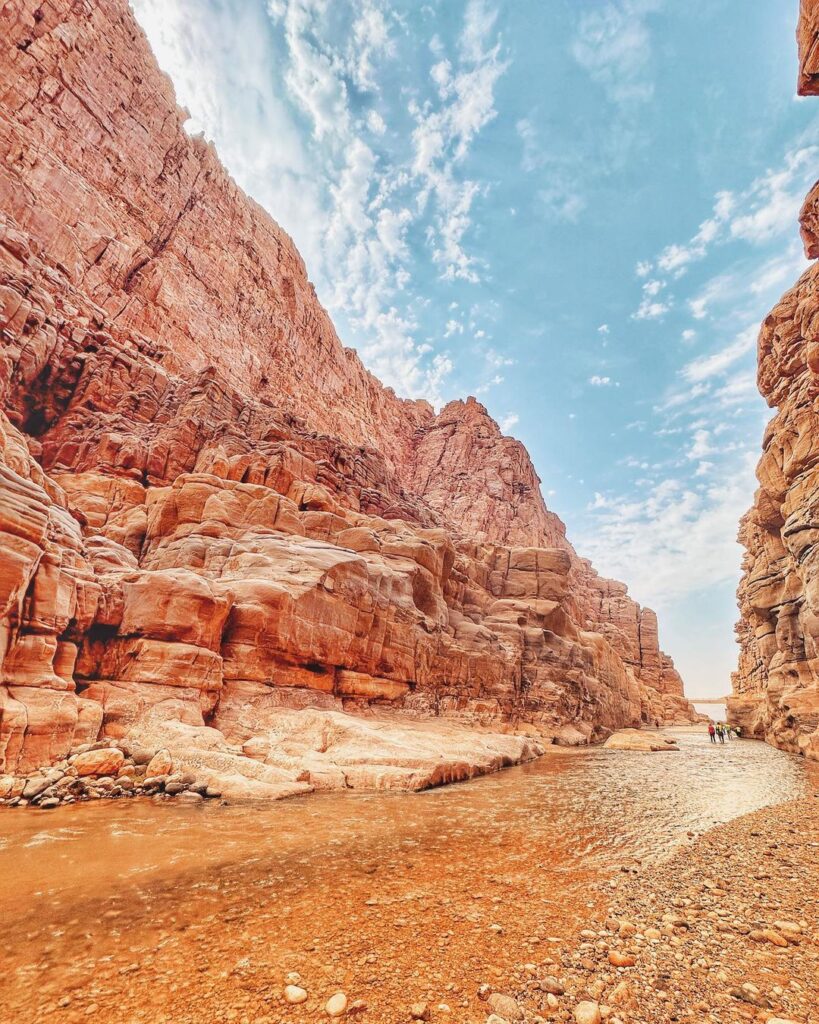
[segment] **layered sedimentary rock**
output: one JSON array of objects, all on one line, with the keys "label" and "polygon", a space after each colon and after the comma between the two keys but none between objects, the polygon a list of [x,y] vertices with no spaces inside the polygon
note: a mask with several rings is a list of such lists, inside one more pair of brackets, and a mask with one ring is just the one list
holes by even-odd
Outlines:
[{"label": "layered sedimentary rock", "polygon": [[656,618],[574,554],[559,519],[545,508],[530,458],[520,443],[505,436],[474,398],[436,412],[425,402],[402,401],[378,383],[339,341],[288,235],[233,184],[210,146],[185,134],[174,98],[124,0],[20,0],[4,6],[0,58],[0,443],[0,613],[0,770],[17,773],[60,758],[72,745],[99,737],[153,734],[226,763],[249,743],[275,766],[298,709],[319,712],[449,717],[471,725],[521,726],[564,741],[587,742],[621,726],[690,714],[679,677],[658,647]]},{"label": "layered sedimentary rock", "polygon": [[797,31],[798,56],[799,60],[798,91],[799,95],[819,95],[819,7],[814,0],[800,0],[800,13]]},{"label": "layered sedimentary rock", "polygon": [[[740,540],[746,551],[738,594],[741,617],[736,630],[740,646],[739,667],[733,678],[734,695],[729,701],[730,718],[755,735],[763,736],[779,746],[819,758],[819,463],[819,266],[814,262],[771,312],[761,327],[758,343],[758,383],[761,394],[776,412],[766,428],[757,474],[759,485],[753,506],[740,525]],[[803,0],[797,34],[800,65],[798,88],[802,95],[819,94],[817,43],[819,31],[819,2]],[[808,195],[800,215],[801,232],[808,259],[819,257],[817,210],[819,182]]]}]

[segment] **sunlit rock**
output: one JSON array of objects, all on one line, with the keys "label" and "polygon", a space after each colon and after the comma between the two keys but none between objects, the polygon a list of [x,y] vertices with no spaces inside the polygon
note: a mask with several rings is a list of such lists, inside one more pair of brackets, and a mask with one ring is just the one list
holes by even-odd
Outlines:
[{"label": "sunlit rock", "polygon": [[[462,778],[525,758],[523,732],[532,752],[539,742],[595,742],[619,727],[691,717],[679,677],[659,647],[655,617],[574,553],[559,518],[546,508],[529,454],[472,398],[435,412],[427,402],[402,400],[367,372],[354,352],[342,346],[290,238],[227,175],[212,146],[183,132],[184,117],[125,0],[89,5],[81,17],[69,0],[21,0],[6,17],[0,65],[0,326],[4,340],[0,363],[0,771],[17,774],[59,760],[80,742],[136,737],[150,753],[167,746],[174,759],[200,757],[218,790],[276,796],[339,784],[414,787]],[[402,759],[388,727],[371,732],[357,766],[347,755],[324,760],[312,741],[319,712],[330,726],[341,712],[370,721],[387,714],[449,722],[413,768]],[[500,737],[490,751],[478,728]]]}]

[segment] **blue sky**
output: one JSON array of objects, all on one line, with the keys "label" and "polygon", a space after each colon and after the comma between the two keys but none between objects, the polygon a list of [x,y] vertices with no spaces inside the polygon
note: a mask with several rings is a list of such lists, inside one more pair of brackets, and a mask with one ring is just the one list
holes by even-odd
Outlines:
[{"label": "blue sky", "polygon": [[735,541],[739,517],[752,501],[755,464],[768,411],[754,388],[755,339],[759,321],[804,267],[795,214],[819,167],[818,108],[794,97],[796,0],[436,0],[131,0],[138,18],[191,116],[188,128],[213,140],[231,173],[293,236],[344,343],[357,347],[369,367],[400,394],[441,402],[475,393],[504,428],[526,444],[543,482],[546,503],[564,519],[576,548],[660,614],[661,642],[679,663],[691,695],[725,694],[734,662],[735,589],[742,554]]}]

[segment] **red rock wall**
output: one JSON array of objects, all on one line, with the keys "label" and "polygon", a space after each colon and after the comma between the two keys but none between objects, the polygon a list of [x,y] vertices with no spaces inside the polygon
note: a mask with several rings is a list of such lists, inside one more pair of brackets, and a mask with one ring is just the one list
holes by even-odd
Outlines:
[{"label": "red rock wall", "polygon": [[54,760],[81,739],[122,735],[151,717],[225,730],[282,705],[459,715],[469,721],[523,720],[564,741],[587,741],[621,725],[689,713],[678,678],[657,645],[656,619],[628,598],[623,585],[600,580],[569,546],[561,521],[545,508],[529,455],[474,401],[450,403],[438,416],[425,402],[403,402],[365,371],[354,352],[342,347],[288,236],[230,180],[210,147],[185,135],[173,96],[124,0],[19,0],[3,5],[0,38],[0,426],[0,614],[0,770],[21,771]]},{"label": "red rock wall", "polygon": [[[763,323],[758,340],[758,383],[760,392],[775,413],[766,429],[757,474],[759,485],[752,507],[741,522],[739,538],[746,550],[738,596],[741,617],[736,629],[741,651],[729,706],[730,717],[754,734],[784,748],[819,758],[819,523],[815,520],[819,499],[819,266],[815,262],[783,297]],[[799,54],[798,92],[819,95],[819,1],[802,0],[797,35]],[[800,215],[801,233],[808,259],[819,257],[817,210],[819,182],[809,193]]]},{"label": "red rock wall", "polygon": [[815,0],[800,0],[800,13],[797,31],[797,39],[799,63],[798,90],[799,95],[819,95],[819,6]]}]

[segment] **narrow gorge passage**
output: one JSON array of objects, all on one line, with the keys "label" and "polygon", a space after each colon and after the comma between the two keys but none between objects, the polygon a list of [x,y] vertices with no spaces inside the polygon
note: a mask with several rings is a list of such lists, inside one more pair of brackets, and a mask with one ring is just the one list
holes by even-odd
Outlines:
[{"label": "narrow gorge passage", "polygon": [[799,97],[819,94],[819,0],[582,0],[0,0],[0,1024],[704,1024],[819,1024],[819,181],[819,119]]}]

